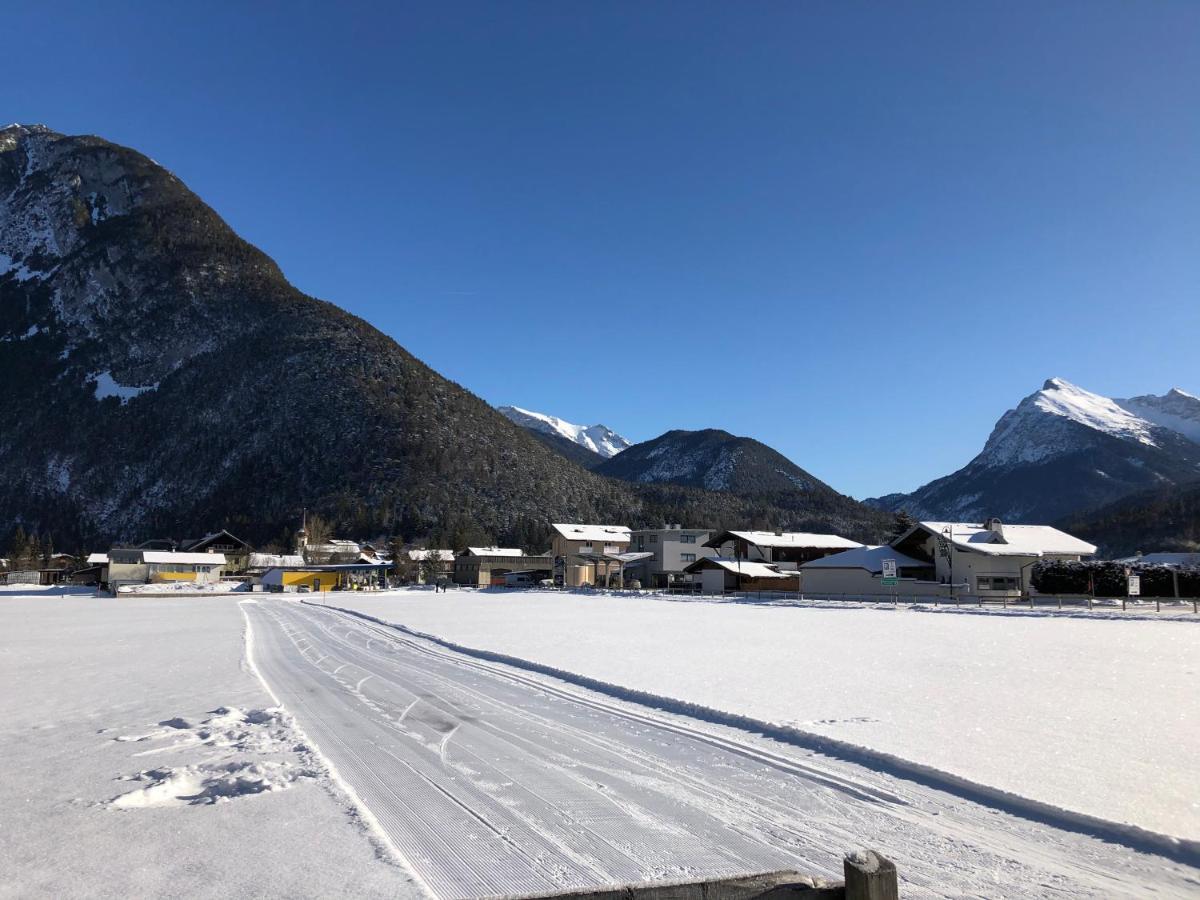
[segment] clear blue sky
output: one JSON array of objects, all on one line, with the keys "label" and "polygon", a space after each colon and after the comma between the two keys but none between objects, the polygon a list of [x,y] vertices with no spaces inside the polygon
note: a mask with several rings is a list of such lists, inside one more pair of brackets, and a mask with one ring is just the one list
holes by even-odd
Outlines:
[{"label": "clear blue sky", "polygon": [[44,123],[67,133],[95,133],[142,150],[176,173],[247,238],[273,256],[296,286],[365,317],[430,365],[495,404],[512,403],[587,423],[601,421],[639,441],[671,428],[719,427],[764,440],[840,490],[858,496],[911,488],[963,465],[982,445],[997,416],[1054,374],[1111,396],[1200,386],[1200,4],[1194,2],[688,3],[248,4],[19,4],[8,7],[0,120]]}]

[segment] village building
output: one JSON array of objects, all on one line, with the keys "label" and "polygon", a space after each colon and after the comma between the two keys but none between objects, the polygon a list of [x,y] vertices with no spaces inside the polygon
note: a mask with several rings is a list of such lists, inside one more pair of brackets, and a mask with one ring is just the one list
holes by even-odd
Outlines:
[{"label": "village building", "polygon": [[568,587],[598,584],[623,583],[623,568],[632,560],[622,560],[622,555],[626,554],[631,540],[631,530],[625,526],[552,523],[552,554],[554,566],[554,579],[557,584]]},{"label": "village building", "polygon": [[[419,584],[444,582],[451,579],[454,573],[455,563],[455,554],[453,550],[445,549],[427,548],[429,549],[412,549],[406,552],[414,572],[414,581]],[[433,567],[434,571],[429,573],[430,566],[425,562],[432,557],[436,558],[437,565]]]},{"label": "village building", "polygon": [[[861,548],[810,562],[801,567],[805,595],[832,595],[939,596],[949,599],[975,598],[981,600],[1017,599],[1028,595],[1032,567],[1041,560],[1077,561],[1096,552],[1095,546],[1047,525],[1006,525],[994,518],[982,524],[934,522],[919,522],[884,547]],[[890,558],[897,562],[896,584],[883,584],[883,563]]]},{"label": "village building", "polygon": [[222,575],[230,575],[241,574],[246,570],[249,557],[253,550],[253,546],[223,529],[196,539],[186,539],[180,542],[178,550],[182,552],[193,553],[213,552],[222,554],[226,561],[222,569]]},{"label": "village building", "polygon": [[626,577],[630,580],[636,579],[642,587],[665,589],[682,584],[689,585],[699,577],[685,570],[700,559],[718,556],[717,549],[705,545],[713,533],[706,529],[685,529],[679,524],[666,524],[659,528],[635,530],[631,532],[630,551],[650,553],[647,558],[628,567]]},{"label": "village building", "polygon": [[795,570],[782,572],[776,564],[723,557],[705,557],[697,560],[686,568],[686,573],[699,581],[700,591],[705,594],[720,594],[739,591],[797,591],[799,586],[799,575]]},{"label": "village building", "polygon": [[268,570],[272,568],[290,568],[303,567],[305,563],[304,558],[298,554],[279,554],[251,552],[246,560],[245,574],[251,576],[260,578]]},{"label": "village building", "polygon": [[184,582],[203,584],[215,583],[220,580],[221,572],[226,562],[223,554],[214,552],[192,553],[134,548],[112,548],[107,555],[107,582],[109,589],[115,592],[121,585]]},{"label": "village building", "polygon": [[833,534],[771,531],[724,531],[713,536],[703,545],[718,550],[718,557],[768,563],[774,565],[777,569],[794,571],[807,562],[861,546],[858,542]]},{"label": "village building", "polygon": [[456,584],[481,587],[496,586],[512,586],[513,582],[535,584],[552,577],[553,561],[549,554],[534,555],[525,553],[521,548],[469,547],[454,559],[453,579]]},{"label": "village building", "polygon": [[354,562],[341,564],[308,564],[272,566],[265,571],[260,580],[263,589],[272,592],[322,592],[385,587],[390,564]]}]

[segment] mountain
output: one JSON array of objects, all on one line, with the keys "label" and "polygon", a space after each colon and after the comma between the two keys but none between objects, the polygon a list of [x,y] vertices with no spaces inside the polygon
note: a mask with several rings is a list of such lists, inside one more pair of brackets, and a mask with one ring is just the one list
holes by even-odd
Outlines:
[{"label": "mountain", "polygon": [[[831,530],[853,536],[867,532],[876,534],[885,532],[891,517],[874,515],[860,503],[837,492],[768,446],[754,439],[735,436],[723,430],[708,429],[695,431],[673,430],[649,441],[634,445],[593,469],[599,474],[642,485],[677,485],[734,495],[750,502],[810,515],[803,527],[795,525],[795,530]],[[811,516],[816,511],[836,527],[821,527]]]},{"label": "mountain", "polygon": [[[0,548],[16,528],[52,536],[58,549],[106,548],[109,542],[183,536],[225,528],[254,543],[285,538],[305,507],[326,516],[338,530],[351,535],[504,543],[542,549],[550,521],[613,521],[635,526],[671,521],[714,527],[794,528],[817,522],[866,541],[878,532],[879,513],[830,507],[820,499],[780,504],[674,485],[636,485],[592,474],[543,444],[471,393],[444,378],[363,320],[294,289],[271,259],[242,239],[174,175],[138,152],[92,136],[64,136],[39,125],[0,128],[0,465]],[[620,438],[583,428],[605,453],[619,450]]]},{"label": "mountain", "polygon": [[249,539],[268,539],[296,521],[302,506],[323,510],[363,533],[419,534],[454,520],[476,522],[499,537],[528,521],[595,519],[640,512],[642,503],[625,488],[592,476],[535,441],[473,395],[437,374],[363,320],[292,288],[271,259],[241,239],[176,177],[141,154],[95,137],[67,137],[44,128],[15,126],[0,130],[0,372],[7,426],[0,430],[0,531],[15,524],[53,532],[60,545],[189,533],[226,525]]},{"label": "mountain", "polygon": [[980,521],[992,515],[1010,521],[1047,522],[1107,504],[1137,491],[1184,484],[1200,478],[1200,445],[1195,437],[1200,429],[1200,400],[1176,389],[1161,397],[1152,395],[1117,401],[1090,392],[1055,377],[1000,418],[981,453],[959,471],[927,484],[911,494],[895,494],[866,501],[882,509],[905,510],[918,517]]},{"label": "mountain", "polygon": [[[512,422],[540,435],[548,435],[568,441],[605,459],[609,459],[631,446],[632,442],[601,424],[586,426],[577,425],[554,416],[527,410],[513,406],[500,406],[497,410]],[[550,446],[560,446],[557,441]]]},{"label": "mountain", "polygon": [[1134,555],[1138,552],[1200,552],[1200,481],[1183,487],[1174,486],[1139,492],[1095,510],[1070,516],[1060,522],[1059,527],[1097,545],[1103,558],[1117,558]]},{"label": "mountain", "polygon": [[530,428],[526,428],[527,433],[536,440],[551,449],[583,468],[591,470],[605,461],[605,457],[556,433],[547,433]]}]

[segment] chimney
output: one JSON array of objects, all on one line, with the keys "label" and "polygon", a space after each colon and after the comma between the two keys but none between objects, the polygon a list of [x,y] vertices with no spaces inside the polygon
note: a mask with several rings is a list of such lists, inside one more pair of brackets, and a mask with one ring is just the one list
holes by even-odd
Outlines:
[{"label": "chimney", "polygon": [[1001,542],[1006,542],[1004,534],[1003,524],[999,518],[993,517],[986,520],[984,528],[990,532]]}]

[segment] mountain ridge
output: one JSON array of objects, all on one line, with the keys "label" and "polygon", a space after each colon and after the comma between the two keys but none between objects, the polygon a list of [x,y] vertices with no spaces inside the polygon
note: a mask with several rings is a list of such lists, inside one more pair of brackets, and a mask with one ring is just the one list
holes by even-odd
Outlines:
[{"label": "mountain ridge", "polygon": [[905,510],[918,517],[981,521],[993,515],[1012,521],[1048,522],[1108,503],[1141,490],[1169,484],[1185,484],[1200,477],[1200,444],[1185,434],[1194,427],[1200,434],[1200,400],[1176,388],[1162,396],[1147,395],[1129,400],[1115,400],[1085,390],[1061,378],[1052,378],[999,418],[982,450],[967,465],[912,492],[887,495],[863,501],[884,510]]}]

